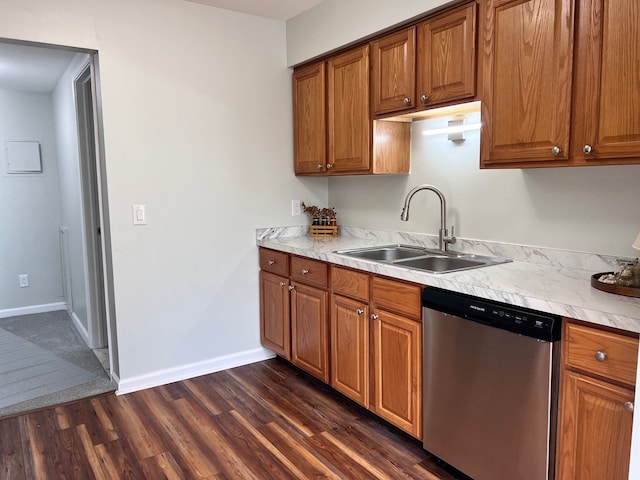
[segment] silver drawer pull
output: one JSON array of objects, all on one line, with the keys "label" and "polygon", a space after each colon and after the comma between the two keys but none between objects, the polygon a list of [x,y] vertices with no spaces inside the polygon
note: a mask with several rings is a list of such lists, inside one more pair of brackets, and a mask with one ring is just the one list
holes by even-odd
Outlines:
[{"label": "silver drawer pull", "polygon": [[595,359],[599,362],[603,362],[607,359],[607,355],[606,353],[601,351],[597,351],[594,356],[595,356]]},{"label": "silver drawer pull", "polygon": [[628,401],[624,403],[624,408],[629,412],[633,413],[634,409],[634,403],[632,402]]},{"label": "silver drawer pull", "polygon": [[289,291],[293,291],[294,290],[294,286],[290,285],[289,285],[288,289]]},{"label": "silver drawer pull", "polygon": [[373,314],[370,316],[371,320],[377,320],[379,318],[378,314]]},{"label": "silver drawer pull", "polygon": [[309,272],[310,271],[306,269],[302,269],[301,271],[302,275],[307,275]]},{"label": "silver drawer pull", "polygon": [[356,310],[356,314],[358,315],[362,315],[364,312],[364,310],[359,308],[357,309]]},{"label": "silver drawer pull", "polygon": [[268,262],[267,262],[269,266],[271,266],[275,264],[276,262],[273,260],[268,260]]},{"label": "silver drawer pull", "polygon": [[282,287],[283,287],[287,284],[286,283],[282,281],[278,284]]}]

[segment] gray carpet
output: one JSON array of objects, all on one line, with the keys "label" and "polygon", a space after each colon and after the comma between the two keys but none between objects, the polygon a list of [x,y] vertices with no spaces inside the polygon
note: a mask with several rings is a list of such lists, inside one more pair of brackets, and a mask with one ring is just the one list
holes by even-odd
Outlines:
[{"label": "gray carpet", "polygon": [[0,417],[66,402],[115,390],[108,376],[91,349],[88,348],[75,328],[66,311],[58,311],[0,319]]}]

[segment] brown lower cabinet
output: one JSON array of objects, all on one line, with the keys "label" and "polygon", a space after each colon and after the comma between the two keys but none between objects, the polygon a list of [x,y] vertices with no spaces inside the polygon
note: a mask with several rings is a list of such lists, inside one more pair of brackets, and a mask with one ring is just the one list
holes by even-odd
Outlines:
[{"label": "brown lower cabinet", "polygon": [[260,266],[260,328],[262,345],[325,382],[329,383],[327,292],[328,268],[326,263],[262,248],[259,250]]},{"label": "brown lower cabinet", "polygon": [[299,283],[293,283],[291,293],[291,362],[325,382],[329,383],[328,344],[327,299],[329,294],[324,290]]},{"label": "brown lower cabinet", "polygon": [[413,436],[421,439],[421,358],[422,352],[420,286],[351,270],[343,267],[332,266],[331,271],[332,294],[331,299],[331,383],[332,387]]},{"label": "brown lower cabinet", "polygon": [[559,417],[556,479],[562,480],[628,480],[633,416],[635,375],[638,351],[638,338],[625,333],[599,329],[576,322],[567,319],[564,326],[562,348],[561,396]]},{"label": "brown lower cabinet", "polygon": [[421,321],[420,286],[332,265],[329,275],[329,265],[318,261],[261,248],[260,253],[260,266],[261,341],[263,345],[389,422],[417,438],[421,438]]}]

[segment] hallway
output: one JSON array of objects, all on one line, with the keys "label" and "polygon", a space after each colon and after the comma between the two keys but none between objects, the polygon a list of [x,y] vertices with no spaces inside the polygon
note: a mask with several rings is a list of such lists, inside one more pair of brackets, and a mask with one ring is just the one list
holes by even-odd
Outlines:
[{"label": "hallway", "polygon": [[[10,416],[18,413],[84,398],[116,390],[111,382],[105,368],[108,370],[108,354],[107,363],[104,367],[93,351],[88,348],[65,310],[51,312],[19,316],[0,319],[0,412],[0,417]],[[104,359],[106,350],[96,353]]]}]

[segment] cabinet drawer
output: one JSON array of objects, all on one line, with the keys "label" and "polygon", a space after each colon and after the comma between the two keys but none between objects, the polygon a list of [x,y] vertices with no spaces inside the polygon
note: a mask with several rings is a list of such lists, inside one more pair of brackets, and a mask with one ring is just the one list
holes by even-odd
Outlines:
[{"label": "cabinet drawer", "polygon": [[369,298],[369,274],[358,272],[343,268],[332,266],[331,273],[331,283],[333,292],[349,297],[368,302]]},{"label": "cabinet drawer", "polygon": [[630,385],[635,385],[638,350],[638,339],[607,331],[567,322],[565,326],[564,340],[565,344],[565,362],[567,366],[579,369]]},{"label": "cabinet drawer", "polygon": [[372,295],[375,306],[418,319],[421,319],[421,287],[417,285],[409,284],[379,277],[373,277],[372,284]]},{"label": "cabinet drawer", "polygon": [[260,269],[280,275],[285,276],[289,276],[289,255],[285,253],[267,249],[261,248],[259,252]]},{"label": "cabinet drawer", "polygon": [[303,257],[299,257],[293,256],[291,259],[291,279],[306,284],[316,286],[323,288],[327,288],[328,271],[328,267],[326,263],[319,261],[313,260]]}]

